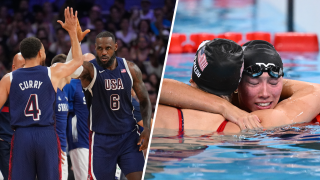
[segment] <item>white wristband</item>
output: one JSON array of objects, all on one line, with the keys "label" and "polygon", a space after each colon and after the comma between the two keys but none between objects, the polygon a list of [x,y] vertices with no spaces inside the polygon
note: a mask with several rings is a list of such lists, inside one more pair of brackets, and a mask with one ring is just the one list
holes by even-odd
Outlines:
[{"label": "white wristband", "polygon": [[[72,59],[72,47],[71,47],[67,56],[66,61],[67,62],[71,61]],[[80,44],[81,46],[81,41]]]},{"label": "white wristband", "polygon": [[81,65],[74,73],[69,76],[72,78],[78,78],[81,74],[83,70],[83,66]]}]

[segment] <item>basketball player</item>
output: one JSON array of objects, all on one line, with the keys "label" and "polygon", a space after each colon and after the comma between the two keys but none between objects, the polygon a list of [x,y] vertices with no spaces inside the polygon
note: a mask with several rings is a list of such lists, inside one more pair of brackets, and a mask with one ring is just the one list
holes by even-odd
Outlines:
[{"label": "basketball player", "polygon": [[[148,94],[143,82],[140,69],[133,63],[121,58],[115,56],[115,52],[117,48],[115,37],[112,33],[105,31],[97,35],[96,40],[96,59],[84,63],[73,75],[80,78],[82,85],[86,91],[86,100],[89,107],[90,119],[90,134],[89,179],[115,179],[116,162],[129,180],[137,179],[141,180],[144,163],[144,158],[141,151],[148,147],[150,131],[151,105]],[[140,102],[140,107],[143,120],[144,130],[139,137],[136,127],[136,122],[133,115],[133,108],[131,100],[131,87],[135,91]]]},{"label": "basketball player", "polygon": [[6,75],[0,82],[0,106],[2,106],[9,97],[10,105],[11,126],[15,131],[12,140],[10,163],[9,178],[14,180],[19,179],[30,180],[34,180],[36,176],[40,180],[54,180],[61,179],[60,154],[61,152],[54,125],[54,111],[55,95],[61,79],[70,75],[82,64],[82,52],[76,35],[77,17],[77,12],[73,13],[73,9],[65,8],[65,23],[58,21],[69,34],[73,48],[74,59],[67,63],[58,63],[50,67],[43,67],[46,57],[45,50],[39,39],[32,37],[24,39],[20,44],[20,51],[26,62],[24,67]]},{"label": "basketball player", "polygon": [[[11,140],[13,133],[13,131],[10,126],[9,104],[9,103],[8,99],[0,111],[0,125],[1,123],[0,130],[0,169],[5,180],[9,179],[8,178],[9,166],[10,151],[11,145]],[[22,56],[21,53],[18,53],[14,56],[12,66],[12,71],[16,70],[23,67],[25,64],[25,60]]]},{"label": "basketball player", "polygon": [[[88,119],[89,115],[83,90],[81,85],[81,81],[78,79],[72,79],[71,82],[64,87],[64,91],[67,95],[69,106],[69,112],[67,124],[67,136],[68,148],[72,164],[72,168],[74,173],[75,179],[80,180],[86,180],[88,175],[89,153],[89,136]],[[92,53],[87,53],[83,55],[84,61],[88,61],[94,59],[95,57]],[[79,41],[81,40],[78,35]]]},{"label": "basketball player", "polygon": [[[56,130],[59,137],[61,150],[62,169],[62,180],[67,180],[68,178],[68,163],[66,154],[67,144],[67,120],[69,108],[68,105],[68,99],[66,94],[63,90],[66,84],[69,84],[71,80],[71,76],[67,76],[69,77],[62,78],[59,83],[58,85],[56,97],[55,115],[56,119]],[[65,63],[66,59],[66,55],[64,54],[58,54],[52,59],[51,66],[55,63]]]}]

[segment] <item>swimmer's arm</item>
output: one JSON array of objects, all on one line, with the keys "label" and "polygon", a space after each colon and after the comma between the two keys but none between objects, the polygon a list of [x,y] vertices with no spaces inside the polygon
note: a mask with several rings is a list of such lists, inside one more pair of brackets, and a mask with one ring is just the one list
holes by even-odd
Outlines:
[{"label": "swimmer's arm", "polygon": [[170,79],[163,79],[162,87],[159,102],[161,104],[187,109],[192,109],[204,111],[213,113],[220,114],[230,121],[235,123],[240,126],[241,129],[249,128],[250,129],[254,128],[261,127],[256,116],[253,116],[231,104],[231,103],[224,99],[215,95],[208,93],[178,81]]},{"label": "swimmer's arm", "polygon": [[140,104],[140,111],[142,116],[144,129],[140,136],[140,138],[138,142],[138,145],[140,145],[142,141],[143,140],[144,140],[139,150],[143,150],[148,148],[149,139],[150,135],[150,130],[151,110],[152,112],[151,104],[148,93],[144,84],[142,80],[142,74],[138,66],[131,62],[127,61],[128,66],[131,74],[132,76],[133,83],[133,87],[132,87],[136,94],[139,100]]},{"label": "swimmer's arm", "polygon": [[10,80],[10,76],[11,75],[7,74],[1,79],[0,84],[0,109],[1,109],[3,105],[4,105],[8,98],[10,90],[11,83]]},{"label": "swimmer's arm", "polygon": [[307,91],[310,92],[310,90],[312,91],[316,91],[320,90],[320,86],[317,85],[319,84],[305,82],[301,81],[293,80],[283,79],[283,88],[282,90],[280,99],[286,99],[292,97],[292,96],[297,97],[302,96],[306,93],[303,92]]},{"label": "swimmer's arm", "polygon": [[[282,101],[275,107],[275,110],[279,110],[283,112],[288,119],[288,123],[296,123],[309,122],[314,118],[320,113],[320,85],[318,84],[308,83],[304,83],[297,81],[292,81],[292,83],[297,83],[297,85],[291,84],[291,82],[285,84],[290,87],[293,92],[293,95],[289,98]],[[303,86],[301,85],[304,84]]]},{"label": "swimmer's arm", "polygon": [[225,100],[219,97],[196,88],[190,86],[184,83],[171,79],[163,79],[161,92],[160,95],[159,104],[171,106],[179,108],[200,110],[213,113],[220,114],[223,112],[223,106],[227,106],[228,102]]}]

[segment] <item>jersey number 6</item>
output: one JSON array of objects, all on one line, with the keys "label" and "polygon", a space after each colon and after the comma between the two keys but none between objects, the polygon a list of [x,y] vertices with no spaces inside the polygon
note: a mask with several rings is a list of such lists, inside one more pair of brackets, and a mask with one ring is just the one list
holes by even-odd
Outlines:
[{"label": "jersey number 6", "polygon": [[27,105],[26,105],[24,113],[25,113],[25,116],[33,116],[33,120],[36,121],[38,121],[40,119],[41,111],[39,108],[38,103],[38,99],[37,94],[31,94],[28,101]]},{"label": "jersey number 6", "polygon": [[120,108],[120,103],[119,99],[120,101],[120,96],[117,94],[112,94],[110,97],[111,108],[113,111],[121,109]]}]

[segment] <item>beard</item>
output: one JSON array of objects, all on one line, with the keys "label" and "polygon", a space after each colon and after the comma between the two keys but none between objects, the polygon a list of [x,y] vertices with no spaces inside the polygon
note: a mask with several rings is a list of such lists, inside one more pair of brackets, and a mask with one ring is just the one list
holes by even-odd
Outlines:
[{"label": "beard", "polygon": [[103,63],[97,55],[95,55],[96,57],[97,62],[99,66],[103,67],[105,69],[111,66],[114,62],[116,58],[116,53],[114,53],[111,57],[107,63]]}]

